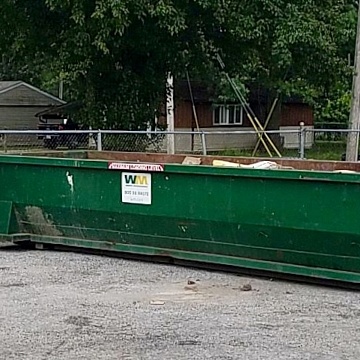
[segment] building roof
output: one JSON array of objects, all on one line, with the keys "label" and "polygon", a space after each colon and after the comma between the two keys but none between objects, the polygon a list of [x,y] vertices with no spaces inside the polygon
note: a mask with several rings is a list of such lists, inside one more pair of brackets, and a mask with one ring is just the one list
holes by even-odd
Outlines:
[{"label": "building roof", "polygon": [[42,90],[23,81],[0,81],[0,95],[12,90],[13,90],[21,86],[24,86],[31,90],[36,92],[42,95],[59,103],[64,104],[67,102],[63,100]]},{"label": "building roof", "polygon": [[22,82],[20,81],[0,81],[0,91],[6,90],[5,91],[9,88],[14,88],[14,86]]},{"label": "building roof", "polygon": [[82,107],[82,103],[78,101],[74,101],[76,102],[70,102],[65,104],[52,106],[47,109],[42,111],[35,114],[35,117],[48,116],[54,116],[69,115],[75,112],[81,108]]}]

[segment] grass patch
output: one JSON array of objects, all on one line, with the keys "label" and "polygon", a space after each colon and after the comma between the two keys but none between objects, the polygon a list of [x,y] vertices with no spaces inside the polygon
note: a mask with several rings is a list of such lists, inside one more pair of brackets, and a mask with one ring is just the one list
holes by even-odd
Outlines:
[{"label": "grass patch", "polygon": [[[341,141],[328,142],[326,141],[318,141],[309,149],[305,149],[305,159],[324,160],[341,160],[341,156],[346,150],[346,143]],[[251,157],[253,150],[251,149],[225,149],[225,150],[212,153],[212,155],[226,156],[243,157]],[[299,153],[298,149],[279,149],[282,157],[299,158]],[[266,151],[262,150],[259,150],[256,155],[256,157],[261,157],[270,158]]]}]

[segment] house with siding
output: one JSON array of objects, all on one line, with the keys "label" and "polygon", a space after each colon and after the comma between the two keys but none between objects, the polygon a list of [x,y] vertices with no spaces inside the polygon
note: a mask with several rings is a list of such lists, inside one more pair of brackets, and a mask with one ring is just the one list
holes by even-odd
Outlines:
[{"label": "house with siding", "polygon": [[[191,87],[198,123],[200,130],[215,134],[206,136],[206,144],[209,151],[220,151],[226,149],[252,149],[256,144],[257,136],[253,134],[239,134],[238,131],[254,131],[252,125],[240,103],[226,103],[215,102],[212,91],[201,82],[191,81]],[[298,130],[300,122],[304,122],[306,128],[314,128],[314,113],[312,107],[298,98],[292,97],[284,97],[281,103],[278,126],[279,130]],[[197,131],[197,125],[195,119],[188,83],[184,81],[176,81],[174,87],[174,125],[176,130],[183,131]],[[252,88],[248,97],[248,104],[263,125],[267,114],[266,108],[268,95],[266,91]],[[175,140],[176,152],[183,152],[199,150],[201,146],[200,136],[178,135]],[[280,133],[283,148],[299,148],[299,136],[295,133]],[[313,134],[308,132],[306,136],[306,147],[311,147],[313,143]],[[160,124],[166,124],[166,116],[164,112],[159,119]]]},{"label": "house with siding", "polygon": [[23,81],[0,81],[0,129],[15,129],[22,130],[37,129],[38,117],[37,119],[36,114],[52,107],[65,104],[65,101],[39,89]]}]

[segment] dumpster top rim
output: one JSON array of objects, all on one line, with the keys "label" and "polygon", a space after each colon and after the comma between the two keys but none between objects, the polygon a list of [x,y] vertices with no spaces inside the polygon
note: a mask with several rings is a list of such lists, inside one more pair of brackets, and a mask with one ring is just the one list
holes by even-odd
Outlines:
[{"label": "dumpster top rim", "polygon": [[[164,164],[164,170],[161,174],[168,173],[173,173],[191,175],[230,176],[231,177],[244,177],[258,179],[263,179],[267,178],[271,179],[294,180],[354,183],[360,184],[360,173],[340,173],[331,171],[313,170],[285,169],[249,169],[226,167],[219,167],[207,165]],[[93,159],[80,159],[34,156],[18,155],[0,155],[0,164],[32,165],[58,167],[93,169],[104,170],[115,173],[124,170],[109,170],[108,167],[109,160]],[[139,162],[139,164],[155,164],[148,162]],[[129,163],[129,161],[116,161],[118,162]]]}]

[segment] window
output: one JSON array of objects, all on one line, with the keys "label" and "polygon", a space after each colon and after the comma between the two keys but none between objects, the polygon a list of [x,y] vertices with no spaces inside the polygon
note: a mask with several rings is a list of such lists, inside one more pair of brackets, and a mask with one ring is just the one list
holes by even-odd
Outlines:
[{"label": "window", "polygon": [[216,105],[213,111],[213,124],[216,125],[242,125],[243,115],[243,110],[241,105]]}]

